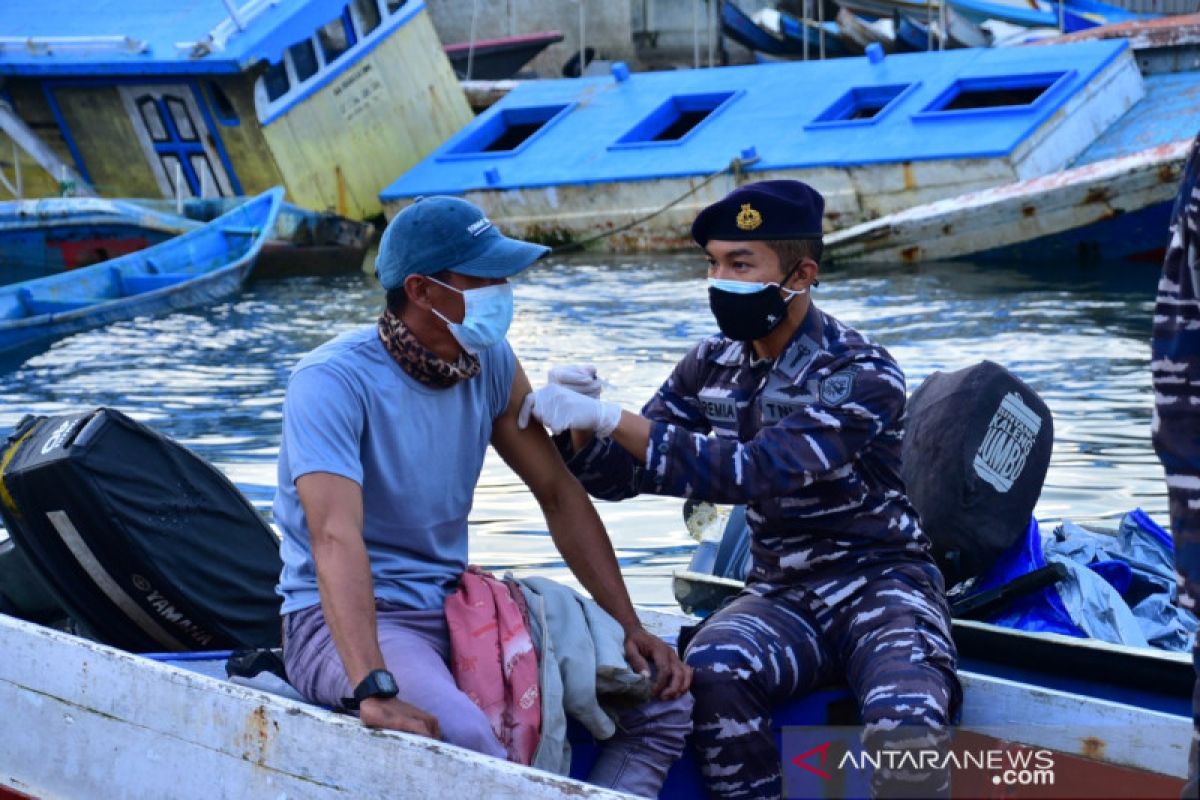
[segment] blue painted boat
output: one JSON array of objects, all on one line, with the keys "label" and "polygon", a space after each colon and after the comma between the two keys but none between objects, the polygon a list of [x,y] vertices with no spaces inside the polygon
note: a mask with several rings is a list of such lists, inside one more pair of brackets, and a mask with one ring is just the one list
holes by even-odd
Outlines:
[{"label": "blue painted boat", "polygon": [[835,230],[919,204],[1054,172],[1066,167],[1145,94],[1142,76],[1124,41],[1031,48],[962,49],[889,55],[885,59],[843,58],[650,73],[615,70],[612,76],[522,83],[380,194],[390,216],[420,195],[453,194],[476,203],[511,234],[555,244],[587,242],[621,252],[690,247],[689,225],[697,212],[745,180],[793,178],[814,184],[826,198],[826,230]]},{"label": "blue painted boat", "polygon": [[720,5],[722,34],[754,52],[762,53],[773,56],[788,56],[801,55],[803,51],[803,42],[795,39],[775,36],[758,25],[733,2],[725,2]]},{"label": "blue painted boat", "polygon": [[98,265],[0,287],[0,353],[22,350],[72,333],[139,316],[156,315],[222,298],[239,291],[275,225],[284,191],[277,186],[195,230],[149,248]]},{"label": "blue painted boat", "polygon": [[897,49],[906,52],[918,52],[937,49],[938,45],[938,38],[931,25],[904,15],[897,15],[895,31]]},{"label": "blue painted boat", "polygon": [[814,21],[804,22],[785,12],[777,12],[780,32],[784,39],[795,44],[802,52],[806,41],[810,58],[820,57],[822,45],[822,30],[824,34],[824,55],[832,57],[850,55],[850,51],[842,40],[842,33],[837,23],[833,21],[826,21],[819,23]]},{"label": "blue painted boat", "polygon": [[[950,6],[976,24],[982,23],[990,19],[1031,28],[1059,28],[1060,9],[1058,3],[1045,0],[948,0]],[[1159,16],[1135,13],[1097,0],[1068,0],[1061,12],[1063,19],[1063,28],[1067,33],[1105,25],[1152,18]]]},{"label": "blue painted boat", "polygon": [[[277,219],[269,239],[264,246],[254,270],[255,278],[345,274],[361,271],[365,255],[375,238],[376,230],[372,223],[352,220],[329,211],[315,211],[286,201],[281,203]],[[189,198],[183,204],[183,215],[199,222],[209,222],[246,201],[244,197]],[[132,201],[163,210],[174,207],[174,201],[158,199],[139,200]]]},{"label": "blue painted boat", "polygon": [[151,246],[198,227],[195,221],[122,200],[64,197],[0,202],[0,283],[12,283],[94,264]]},{"label": "blue painted boat", "polygon": [[[182,216],[175,215],[176,201],[159,198],[109,200],[96,198],[58,198],[0,203],[0,285],[29,280],[101,262],[160,243],[195,228],[246,202],[246,197],[189,198],[182,202]],[[359,271],[375,233],[373,224],[350,220],[328,211],[318,212],[283,201],[276,222],[255,268],[255,277],[344,274]]]},{"label": "blue painted boat", "polygon": [[731,2],[721,4],[722,33],[755,52],[778,57],[807,57],[815,59],[821,57],[823,47],[825,56],[834,57],[849,55],[850,51],[842,41],[842,33],[837,23],[832,21],[818,22],[813,21],[803,22],[790,14],[770,8],[761,10],[752,17],[747,15]]}]

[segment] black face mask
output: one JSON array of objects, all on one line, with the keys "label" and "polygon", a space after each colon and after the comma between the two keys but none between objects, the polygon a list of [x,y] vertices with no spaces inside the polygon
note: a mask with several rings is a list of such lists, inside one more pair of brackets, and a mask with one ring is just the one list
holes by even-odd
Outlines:
[{"label": "black face mask", "polygon": [[711,286],[709,288],[710,308],[722,333],[730,339],[746,342],[762,339],[783,322],[787,315],[787,306],[795,295],[807,290],[802,290],[789,295],[787,301],[783,298],[780,287],[790,279],[793,270],[789,271],[779,285],[768,284],[758,292],[742,294]]}]

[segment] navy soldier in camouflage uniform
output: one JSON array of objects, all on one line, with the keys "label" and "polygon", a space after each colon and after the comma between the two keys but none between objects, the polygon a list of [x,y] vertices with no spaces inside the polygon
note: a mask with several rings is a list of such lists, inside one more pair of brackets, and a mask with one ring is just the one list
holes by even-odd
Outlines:
[{"label": "navy soldier in camouflage uniform", "polygon": [[[782,762],[769,725],[771,708],[825,684],[847,680],[858,700],[870,748],[880,734],[899,727],[926,744],[942,742],[961,697],[943,582],[899,474],[906,392],[903,373],[887,351],[810,303],[809,289],[818,283],[823,198],[798,181],[767,181],[743,186],[699,214],[691,231],[708,256],[710,306],[722,333],[696,344],[638,416],[588,394],[586,382],[554,381],[527,397],[524,409],[551,429],[569,466],[594,496],[617,501],[642,491],[745,506],[752,533],[753,565],[744,592],[713,615],[687,647],[686,662],[694,668],[694,744],[711,795],[732,798],[780,797]],[[946,793],[946,773],[890,776],[889,792],[926,796]]]},{"label": "navy soldier in camouflage uniform", "polygon": [[[1154,444],[1166,472],[1177,571],[1182,585],[1180,604],[1199,612],[1194,603],[1200,596],[1200,136],[1192,146],[1172,218],[1169,241],[1154,314],[1151,370],[1155,396],[1155,413],[1152,427]],[[1194,732],[1188,784],[1183,797],[1199,797],[1197,744],[1200,740],[1200,682],[1193,695]],[[1200,641],[1192,655],[1200,677]]]}]

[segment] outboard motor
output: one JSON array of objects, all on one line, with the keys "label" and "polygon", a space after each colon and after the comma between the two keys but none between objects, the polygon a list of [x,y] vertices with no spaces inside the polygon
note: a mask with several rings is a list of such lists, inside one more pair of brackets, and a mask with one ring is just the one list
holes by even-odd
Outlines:
[{"label": "outboard motor", "polygon": [[951,373],[935,372],[920,385],[909,400],[901,470],[909,497],[918,512],[948,586],[985,572],[995,560],[1023,537],[1044,483],[1053,445],[1053,418],[1047,406],[1034,391],[1005,368],[988,360]]},{"label": "outboard motor", "polygon": [[279,598],[274,591],[281,565],[278,538],[241,493],[218,470],[182,446],[113,409],[101,408],[88,412],[55,417],[25,417],[0,454],[0,510],[10,537],[41,581],[76,624],[102,642],[132,651],[183,651],[275,646],[280,642]]}]

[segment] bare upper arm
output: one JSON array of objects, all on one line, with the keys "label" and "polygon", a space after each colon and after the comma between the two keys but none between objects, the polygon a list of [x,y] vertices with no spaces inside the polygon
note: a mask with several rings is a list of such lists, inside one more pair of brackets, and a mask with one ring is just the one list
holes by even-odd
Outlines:
[{"label": "bare upper arm", "polygon": [[551,498],[563,480],[572,484],[577,483],[566,467],[544,428],[534,419],[524,430],[517,427],[517,418],[524,398],[532,391],[532,387],[519,361],[517,361],[508,405],[493,424],[491,444],[505,461],[529,487],[540,502]]},{"label": "bare upper arm", "polygon": [[325,536],[353,531],[361,535],[363,522],[363,503],[361,487],[357,482],[342,476],[326,472],[312,472],[298,477],[295,482],[300,501],[304,509],[310,535],[314,541]]}]

